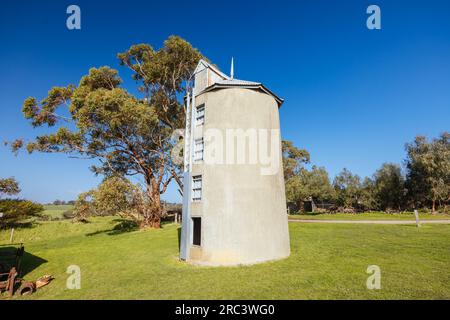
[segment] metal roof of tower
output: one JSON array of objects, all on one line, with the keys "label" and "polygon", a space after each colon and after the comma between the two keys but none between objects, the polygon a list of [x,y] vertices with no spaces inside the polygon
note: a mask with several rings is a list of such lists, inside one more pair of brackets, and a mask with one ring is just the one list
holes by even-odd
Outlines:
[{"label": "metal roof of tower", "polygon": [[215,66],[201,59],[198,64],[196,70],[195,68],[194,75],[202,66],[208,68],[214,72],[222,78],[222,80],[216,82],[209,86],[205,88],[202,92],[206,92],[222,88],[232,88],[237,87],[244,88],[261,91],[267,94],[272,96],[277,102],[279,108],[283,104],[284,100],[278,96],[261,83],[257,82],[242,80],[233,78],[228,76],[222,72]]}]

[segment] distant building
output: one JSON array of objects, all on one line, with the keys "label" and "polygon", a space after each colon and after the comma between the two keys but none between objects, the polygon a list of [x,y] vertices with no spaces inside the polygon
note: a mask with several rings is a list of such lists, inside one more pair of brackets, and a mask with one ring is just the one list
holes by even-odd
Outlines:
[{"label": "distant building", "polygon": [[[212,265],[227,265],[248,264],[284,258],[290,255],[290,248],[281,152],[281,143],[279,133],[269,146],[276,146],[275,155],[277,170],[269,174],[262,174],[265,165],[250,160],[254,143],[249,136],[244,136],[248,143],[245,148],[245,161],[234,163],[227,153],[220,162],[220,154],[228,151],[226,146],[217,143],[217,133],[226,138],[229,129],[237,129],[245,133],[268,133],[268,138],[264,141],[269,142],[271,132],[279,132],[279,115],[278,110],[283,101],[260,83],[234,79],[232,66],[231,75],[227,76],[208,62],[201,60],[193,74],[194,84],[186,99],[186,107],[187,113],[184,156],[185,171],[184,176],[182,232],[180,242],[180,258],[193,263]],[[241,151],[237,142],[232,151],[237,154]],[[258,135],[259,143],[265,140]]]}]

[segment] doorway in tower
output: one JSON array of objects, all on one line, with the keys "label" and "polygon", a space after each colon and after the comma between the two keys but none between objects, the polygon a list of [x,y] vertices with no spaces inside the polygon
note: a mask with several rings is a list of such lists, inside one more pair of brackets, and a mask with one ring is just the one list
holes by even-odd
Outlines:
[{"label": "doorway in tower", "polygon": [[193,226],[193,230],[192,245],[197,246],[201,246],[201,218],[199,217],[194,217],[192,218]]}]

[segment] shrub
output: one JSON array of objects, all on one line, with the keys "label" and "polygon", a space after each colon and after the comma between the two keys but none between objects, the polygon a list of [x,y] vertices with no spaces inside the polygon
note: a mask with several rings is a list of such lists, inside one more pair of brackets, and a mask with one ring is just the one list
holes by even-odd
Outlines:
[{"label": "shrub", "polygon": [[65,211],[62,215],[64,219],[71,219],[75,218],[75,214],[73,210],[69,210]]},{"label": "shrub", "polygon": [[75,219],[81,221],[86,219],[91,216],[105,216],[119,214],[119,215],[127,213],[133,210],[135,194],[134,193],[136,187],[125,178],[113,176],[106,179],[96,189],[80,194],[76,202],[75,201],[74,211]]},{"label": "shrub", "polygon": [[96,216],[117,215],[132,220],[141,227],[153,226],[150,222],[156,220],[155,214],[159,214],[159,223],[166,214],[166,212],[159,213],[156,207],[161,208],[161,203],[156,203],[152,200],[150,195],[138,185],[135,185],[125,178],[118,176],[112,176],[104,180],[97,188],[84,193],[80,194],[74,208],[75,221],[81,221],[85,222],[91,216]]}]

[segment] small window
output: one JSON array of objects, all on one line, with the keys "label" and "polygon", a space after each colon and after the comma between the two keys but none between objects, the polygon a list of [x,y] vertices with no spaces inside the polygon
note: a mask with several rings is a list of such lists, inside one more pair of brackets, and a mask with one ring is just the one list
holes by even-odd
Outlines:
[{"label": "small window", "polygon": [[197,246],[201,246],[201,218],[199,217],[194,217],[193,219],[192,217],[193,227],[193,231],[192,244]]},{"label": "small window", "polygon": [[194,151],[194,161],[201,161],[203,160],[204,148],[204,143],[203,138],[201,138],[195,140]]},{"label": "small window", "polygon": [[202,176],[195,176],[193,177],[192,190],[192,200],[195,201],[201,201],[202,195]]},{"label": "small window", "polygon": [[195,122],[197,126],[202,125],[204,124],[205,106],[206,105],[202,104],[196,107],[196,113]]}]

